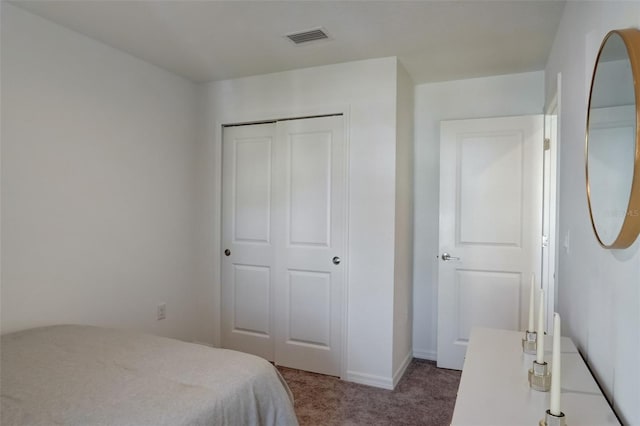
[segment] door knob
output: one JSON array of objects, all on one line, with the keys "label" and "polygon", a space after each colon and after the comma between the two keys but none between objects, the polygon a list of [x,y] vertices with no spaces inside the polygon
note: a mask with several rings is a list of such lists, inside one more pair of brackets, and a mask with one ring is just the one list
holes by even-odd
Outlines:
[{"label": "door knob", "polygon": [[338,265],[339,265],[341,261],[340,257],[336,256],[332,259],[333,264]]},{"label": "door knob", "polygon": [[444,252],[443,254],[442,252],[441,259],[444,261],[461,260],[459,259],[461,258],[452,256],[448,253]]},{"label": "door knob", "polygon": [[225,249],[224,252],[225,256],[230,256],[231,252],[229,249]]}]

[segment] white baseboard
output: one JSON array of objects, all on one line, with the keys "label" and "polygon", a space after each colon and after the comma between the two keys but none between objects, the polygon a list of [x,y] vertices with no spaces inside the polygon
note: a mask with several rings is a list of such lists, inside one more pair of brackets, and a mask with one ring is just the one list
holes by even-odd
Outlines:
[{"label": "white baseboard", "polygon": [[396,386],[404,374],[407,368],[411,362],[413,358],[413,355],[411,351],[407,353],[407,355],[398,369],[394,374],[393,377],[393,389]]},{"label": "white baseboard", "polygon": [[413,358],[413,354],[409,352],[398,369],[391,378],[387,377],[351,371],[347,371],[345,380],[356,383],[372,386],[389,390],[393,390],[404,374],[411,361]]},{"label": "white baseboard", "polygon": [[420,359],[424,359],[433,361],[437,361],[437,355],[436,351],[430,350],[413,349],[413,357]]},{"label": "white baseboard", "polygon": [[372,386],[389,390],[393,390],[394,386],[393,382],[393,378],[362,373],[351,371],[347,371],[346,380],[352,382]]}]

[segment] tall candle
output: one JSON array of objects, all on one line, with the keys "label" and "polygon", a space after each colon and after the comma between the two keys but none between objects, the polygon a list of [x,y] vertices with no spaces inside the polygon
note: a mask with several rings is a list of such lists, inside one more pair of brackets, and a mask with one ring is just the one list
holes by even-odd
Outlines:
[{"label": "tall candle", "polygon": [[560,341],[561,333],[561,320],[558,313],[554,313],[554,324],[553,328],[554,332],[553,337],[552,368],[550,395],[550,412],[552,415],[559,416],[561,415],[560,402],[560,391],[561,387],[560,383],[561,373],[561,345]]},{"label": "tall candle", "polygon": [[539,314],[538,319],[537,338],[537,342],[536,363],[540,364],[544,363],[544,291],[540,289],[539,296]]},{"label": "tall candle", "polygon": [[529,314],[527,331],[532,332],[534,331],[534,313],[535,307],[534,309],[535,302],[534,297],[535,299],[535,276],[533,272],[531,275],[530,293],[529,304]]}]

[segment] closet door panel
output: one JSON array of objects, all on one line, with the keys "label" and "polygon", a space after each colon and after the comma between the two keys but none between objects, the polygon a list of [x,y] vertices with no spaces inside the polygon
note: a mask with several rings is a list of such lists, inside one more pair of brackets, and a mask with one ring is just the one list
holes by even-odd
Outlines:
[{"label": "closet door panel", "polygon": [[228,127],[224,129],[223,142],[223,163],[222,248],[224,253],[222,257],[222,341],[224,347],[254,354],[270,360],[274,360],[273,285],[275,272],[274,263],[276,248],[273,243],[274,222],[272,213],[273,205],[273,171],[275,139],[275,123],[246,126]]},{"label": "closet door panel", "polygon": [[343,117],[339,116],[277,122],[277,149],[278,153],[276,197],[278,232],[277,242],[278,252],[276,267],[276,364],[332,375],[340,376],[343,283],[345,267],[345,154]]}]

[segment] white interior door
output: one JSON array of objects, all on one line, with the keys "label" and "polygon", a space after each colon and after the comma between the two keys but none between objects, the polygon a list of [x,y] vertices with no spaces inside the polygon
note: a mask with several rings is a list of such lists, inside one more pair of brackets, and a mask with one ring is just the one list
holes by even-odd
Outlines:
[{"label": "white interior door", "polygon": [[346,223],[344,123],[342,115],[281,121],[276,123],[225,128],[223,143],[223,251],[229,249],[231,254],[222,258],[223,318],[223,343],[225,347],[260,355],[280,365],[332,375],[340,376],[342,332],[342,306],[345,265]]},{"label": "white interior door", "polygon": [[342,297],[344,276],[345,235],[345,164],[343,120],[341,116],[326,117],[278,122],[277,139],[279,158],[278,169],[282,192],[278,191],[277,205],[282,209],[277,212],[279,244],[276,293],[276,364],[340,377]]},{"label": "white interior door", "polygon": [[542,181],[543,120],[542,115],[500,118],[447,121],[441,122],[440,167],[440,250],[439,271],[437,362],[439,367],[458,369],[462,368],[470,331],[473,326],[518,330],[526,326],[530,276],[533,271],[539,283],[541,266]]},{"label": "white interior door", "polygon": [[222,250],[222,290],[221,301],[222,341],[224,347],[255,354],[273,362],[274,356],[273,296],[275,279],[275,218],[273,214],[273,187],[272,176],[274,167],[276,127],[275,123],[247,126],[225,127],[223,138],[223,150]]}]

